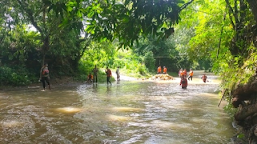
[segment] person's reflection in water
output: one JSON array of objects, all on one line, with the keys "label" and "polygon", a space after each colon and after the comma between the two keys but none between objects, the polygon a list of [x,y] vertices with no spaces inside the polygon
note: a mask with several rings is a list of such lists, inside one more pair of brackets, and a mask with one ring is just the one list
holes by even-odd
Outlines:
[{"label": "person's reflection in water", "polygon": [[111,87],[109,86],[107,86],[107,90],[106,92],[108,95],[111,91]]},{"label": "person's reflection in water", "polygon": [[97,85],[93,85],[93,92],[97,93],[98,90]]}]

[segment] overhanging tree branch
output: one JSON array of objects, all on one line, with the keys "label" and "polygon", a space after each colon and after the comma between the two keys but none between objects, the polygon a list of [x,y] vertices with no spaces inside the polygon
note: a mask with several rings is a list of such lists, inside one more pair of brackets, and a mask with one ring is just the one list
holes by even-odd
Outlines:
[{"label": "overhanging tree branch", "polygon": [[[229,1],[230,0],[225,0],[230,13],[231,14],[232,14],[234,16],[236,24],[239,22],[238,19],[238,18],[233,9]],[[230,14],[230,19],[231,17],[231,16]],[[233,21],[232,18],[231,21]],[[234,23],[233,25],[235,25]],[[235,7],[236,7],[236,6],[235,5]]]},{"label": "overhanging tree branch", "polygon": [[[218,58],[221,45],[221,41],[224,27],[224,25],[223,23],[220,34],[219,45],[216,58],[217,60]],[[226,14],[225,12],[223,19],[224,22],[226,18]]]},{"label": "overhanging tree branch", "polygon": [[[234,24],[233,19],[231,15],[231,12],[229,12],[229,18],[231,23],[233,27],[234,30],[235,28],[235,22]],[[228,9],[228,4],[227,7]]]},{"label": "overhanging tree branch", "polygon": [[194,0],[190,0],[190,1],[186,3],[182,6],[180,8],[179,12],[186,8],[187,6],[191,4]]},{"label": "overhanging tree branch", "polygon": [[43,30],[39,27],[33,16],[33,14],[31,10],[27,8],[25,4],[19,0],[16,1],[21,5],[21,9],[24,11],[26,11],[24,12],[28,14],[27,15],[30,21],[35,28],[42,34],[43,34]]}]

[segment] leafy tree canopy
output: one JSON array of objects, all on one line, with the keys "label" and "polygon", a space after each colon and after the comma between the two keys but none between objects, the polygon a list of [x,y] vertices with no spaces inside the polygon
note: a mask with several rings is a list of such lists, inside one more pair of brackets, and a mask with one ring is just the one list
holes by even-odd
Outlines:
[{"label": "leafy tree canopy", "polygon": [[80,0],[70,1],[68,4],[68,11],[72,11],[75,7],[80,6],[76,11],[75,16],[84,17],[87,22],[86,30],[94,39],[101,40],[107,39],[111,40],[118,39],[121,46],[132,46],[135,40],[136,42],[140,36],[144,36],[153,35],[159,38],[166,38],[170,36],[174,31],[173,25],[179,21],[179,12],[189,5],[193,0],[186,2],[179,0],[118,0],[96,0],[92,1]]}]

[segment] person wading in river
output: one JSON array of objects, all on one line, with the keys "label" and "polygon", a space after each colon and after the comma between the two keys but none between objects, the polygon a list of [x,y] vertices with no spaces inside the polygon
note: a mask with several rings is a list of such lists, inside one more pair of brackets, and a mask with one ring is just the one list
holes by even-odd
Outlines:
[{"label": "person wading in river", "polygon": [[193,70],[191,68],[190,70],[188,80],[192,79],[190,80],[192,81],[193,74]]},{"label": "person wading in river", "polygon": [[200,78],[202,79],[205,84],[207,80],[207,77],[204,73],[203,76]]},{"label": "person wading in river", "polygon": [[184,74],[183,71],[183,69],[181,68],[178,73],[178,74],[181,79]]},{"label": "person wading in river", "polygon": [[167,69],[164,65],[163,68],[163,74],[167,74]]},{"label": "person wading in river", "polygon": [[180,83],[180,84],[182,87],[182,89],[186,89],[188,85],[187,79],[184,77],[182,77]]},{"label": "person wading in river", "polygon": [[97,83],[97,79],[98,69],[95,64],[95,68],[93,70],[93,76],[94,74],[93,79],[93,84],[94,82]]},{"label": "person wading in river", "polygon": [[157,69],[157,73],[160,74],[161,74],[161,67],[160,65]]},{"label": "person wading in river", "polygon": [[50,89],[51,89],[50,86],[49,78],[50,79],[49,75],[48,64],[43,64],[45,65],[41,68],[40,73],[40,77],[39,79],[42,83],[43,87],[43,91],[45,91],[45,88],[46,84],[44,83],[47,83],[49,88]]},{"label": "person wading in river", "polygon": [[117,81],[120,81],[120,76],[119,67],[117,67],[116,73],[117,77]]},{"label": "person wading in river", "polygon": [[93,75],[90,73],[88,76],[87,83],[92,83],[93,81]]},{"label": "person wading in river", "polygon": [[107,67],[105,71],[105,72],[107,76],[107,86],[109,82],[112,86],[111,80],[110,82],[110,79],[112,75],[111,70]]},{"label": "person wading in river", "polygon": [[184,77],[187,77],[187,70],[185,68],[183,71]]}]

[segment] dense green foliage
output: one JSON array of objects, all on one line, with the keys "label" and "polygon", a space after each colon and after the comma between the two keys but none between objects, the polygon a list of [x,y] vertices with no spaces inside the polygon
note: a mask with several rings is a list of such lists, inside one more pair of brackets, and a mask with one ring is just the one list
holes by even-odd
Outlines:
[{"label": "dense green foliage", "polygon": [[[27,78],[32,82],[35,82],[33,77],[39,77],[39,71],[43,63],[48,63],[52,73],[57,77],[68,74],[72,75],[77,68],[77,64],[83,53],[83,47],[80,46],[85,40],[80,39],[80,30],[82,27],[81,21],[69,21],[69,25],[64,28],[60,27],[64,20],[64,14],[56,14],[57,8],[61,4],[57,2],[52,3],[49,1],[24,1],[17,0],[13,1],[3,1],[2,6],[0,20],[1,39],[0,52],[1,64],[11,68],[17,65],[23,66],[27,68],[27,75],[33,75]],[[16,84],[24,82],[22,80]]]},{"label": "dense green foliage", "polygon": [[[81,6],[78,10],[80,16],[86,16],[89,24],[86,29],[94,38],[99,40],[106,39],[112,40],[117,39],[121,46],[133,46],[134,42],[138,40],[142,36],[146,36],[151,35],[156,36],[160,38],[166,38],[170,36],[174,31],[173,25],[179,21],[179,12],[187,6],[192,0],[185,4],[182,0],[171,0],[167,1],[159,0],[155,1],[151,0],[122,0],[124,1],[116,0],[96,0],[90,2],[85,5]],[[80,0],[81,4],[86,1]],[[74,2],[69,2],[72,3],[78,3],[78,1]]]},{"label": "dense green foliage", "polygon": [[140,77],[140,75],[148,76],[148,70],[144,64],[143,63],[145,62],[144,58],[139,56],[135,54],[130,50],[121,49],[117,49],[117,48],[114,43],[108,42],[104,42],[100,43],[92,42],[88,47],[84,54],[79,63],[79,73],[83,75],[88,75],[86,74],[92,73],[92,70],[96,65],[103,73],[106,68],[107,67],[112,68],[114,73],[119,66],[121,70],[121,71],[127,75],[135,76]]},{"label": "dense green foliage", "polygon": [[[156,66],[160,64],[159,56],[167,58],[161,65],[165,65],[174,71],[179,68],[178,64],[181,57],[176,57],[178,52],[174,49],[174,41],[165,43],[165,39],[169,41],[173,37],[169,37],[174,31],[173,24],[177,23],[179,19],[179,12],[187,7],[192,1],[185,3],[179,0],[169,1],[154,1],[149,0],[131,1],[127,0],[122,2],[118,0],[99,0],[95,1],[81,0],[72,0],[54,1],[46,0],[42,1],[18,0],[11,1],[7,0],[0,1],[2,7],[0,17],[0,41],[1,39],[0,52],[1,65],[11,69],[17,65],[24,66],[27,70],[27,74],[24,78],[17,81],[16,84],[21,84],[36,82],[35,77],[39,77],[39,70],[43,63],[48,63],[52,78],[67,76],[85,77],[84,74],[89,72],[96,63],[101,67],[109,66],[113,68],[120,66],[127,73],[131,73],[138,76],[142,75],[147,76],[149,72],[155,72]],[[116,52],[121,45],[128,49],[129,45],[134,51]],[[145,53],[137,53],[136,50],[141,50]],[[2,84],[15,84],[3,81]],[[138,45],[133,45],[136,40]],[[115,42],[110,44],[110,40]],[[173,64],[169,64],[170,59]],[[162,42],[158,42],[161,38]],[[146,47],[146,50],[141,49]],[[8,75],[7,78],[12,78]]]},{"label": "dense green foliage", "polygon": [[30,83],[30,80],[38,80],[38,79],[30,75],[30,74],[26,68],[21,66],[17,66],[12,68],[4,66],[1,66],[0,69],[0,74],[1,72],[0,79],[0,85],[16,85],[14,86],[22,85],[26,85]]},{"label": "dense green foliage", "polygon": [[[189,43],[188,53],[191,59],[195,60],[199,59],[209,59],[213,66],[213,71],[219,74],[223,81],[222,86],[225,88],[232,89],[240,80],[240,83],[246,83],[250,76],[254,73],[254,69],[256,58],[256,47],[254,46],[255,40],[253,42],[251,38],[256,37],[252,34],[247,34],[245,30],[250,30],[254,31],[255,20],[253,22],[253,16],[249,9],[247,9],[247,4],[242,2],[237,6],[232,0],[228,3],[224,1],[211,1],[205,0],[201,5],[197,4],[197,9],[192,5],[186,10],[191,11],[195,11],[195,13],[192,13],[192,23],[198,23],[195,27],[195,36],[192,37]],[[230,8],[234,9],[232,14],[230,11]],[[242,39],[237,37],[245,37]],[[198,18],[195,18],[197,14]],[[235,28],[236,25],[239,28]]]}]

